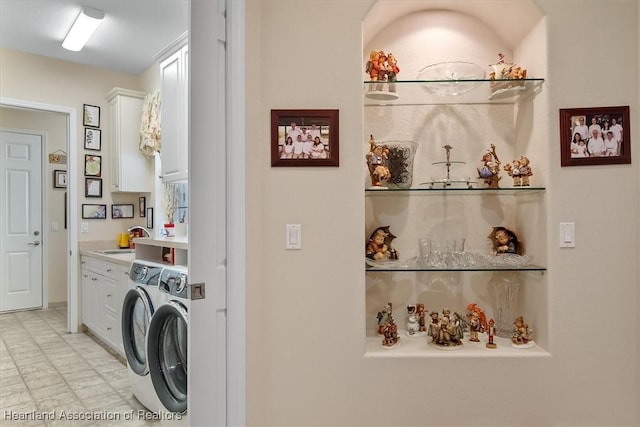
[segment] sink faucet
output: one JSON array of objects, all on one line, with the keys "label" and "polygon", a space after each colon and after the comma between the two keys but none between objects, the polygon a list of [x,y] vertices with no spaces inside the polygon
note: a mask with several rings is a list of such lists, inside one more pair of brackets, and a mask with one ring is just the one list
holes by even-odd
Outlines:
[{"label": "sink faucet", "polygon": [[149,230],[142,226],[132,226],[126,231],[130,232],[137,229],[142,230],[145,234],[146,232],[146,237],[151,238],[151,234],[149,231]]}]

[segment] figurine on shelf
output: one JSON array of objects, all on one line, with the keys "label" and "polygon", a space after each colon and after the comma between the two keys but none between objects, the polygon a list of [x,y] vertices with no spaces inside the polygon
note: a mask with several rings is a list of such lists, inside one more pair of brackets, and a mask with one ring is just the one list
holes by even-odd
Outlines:
[{"label": "figurine on shelf", "polygon": [[533,343],[532,339],[533,335],[533,330],[528,327],[523,318],[523,316],[520,316],[515,319],[514,323],[514,327],[512,337],[512,342],[514,346],[527,347],[531,347]]},{"label": "figurine on shelf", "polygon": [[382,346],[387,348],[395,346],[399,342],[400,338],[398,335],[397,330],[398,330],[397,325],[394,320],[391,313],[388,320],[383,329],[383,337]]},{"label": "figurine on shelf", "polygon": [[379,56],[380,56],[378,51],[372,50],[369,55],[369,59],[366,64],[366,72],[369,76],[369,81],[377,81],[379,73]]},{"label": "figurine on shelf", "polygon": [[377,319],[378,325],[376,333],[379,335],[383,335],[384,326],[386,325],[392,313],[392,303],[388,302],[382,309],[382,310],[377,313]]},{"label": "figurine on shelf", "polygon": [[488,342],[486,343],[486,347],[492,349],[498,348],[497,347],[497,346],[494,342],[494,338],[496,331],[495,322],[493,318],[491,318],[488,322],[487,330],[486,330],[488,337]]},{"label": "figurine on shelf", "polygon": [[446,308],[442,312],[442,316],[438,318],[436,313],[436,317],[432,312],[432,322],[430,326],[429,334],[432,338],[431,343],[440,348],[453,348],[462,345],[462,338],[460,332],[460,326],[459,317],[455,313],[452,317],[450,309]]},{"label": "figurine on shelf", "polygon": [[387,181],[391,179],[391,173],[388,164],[388,159],[389,149],[381,145],[376,145],[372,134],[370,137],[369,143],[370,149],[366,156],[367,163],[372,185],[374,187],[382,187],[382,182]]},{"label": "figurine on shelf", "polygon": [[388,73],[387,75],[389,83],[388,86],[390,92],[395,92],[396,90],[397,75],[400,71],[395,56],[391,53],[389,53],[387,59]]},{"label": "figurine on shelf", "polygon": [[493,244],[493,251],[494,255],[509,253],[510,254],[520,254],[520,244],[515,233],[504,227],[493,227],[492,233],[488,236],[491,240]]},{"label": "figurine on shelf", "polygon": [[470,335],[469,341],[476,342],[480,342],[479,333],[484,333],[487,327],[486,317],[484,311],[474,303],[470,303],[467,308],[468,313],[467,313]]},{"label": "figurine on shelf", "polygon": [[419,331],[419,326],[417,313],[417,309],[415,305],[408,305],[407,308],[408,315],[407,326],[407,333],[411,336],[416,335]]},{"label": "figurine on shelf", "polygon": [[507,172],[508,175],[512,177],[513,181],[513,186],[516,187],[521,186],[522,182],[521,175],[521,170],[520,172],[521,165],[520,160],[516,159],[511,163],[506,164],[503,169]]},{"label": "figurine on shelf", "polygon": [[520,174],[522,182],[521,185],[524,186],[530,186],[530,182],[529,177],[533,175],[531,168],[529,165],[530,161],[529,161],[528,157],[522,155],[519,161],[520,165]]},{"label": "figurine on shelf", "polygon": [[418,331],[421,333],[426,333],[427,329],[426,328],[425,320],[426,314],[426,309],[423,303],[418,303],[416,307],[416,314],[418,318],[418,323],[419,327]]},{"label": "figurine on shelf", "polygon": [[503,53],[498,53],[498,62],[495,64],[491,64],[490,66],[492,70],[489,75],[490,80],[502,79],[509,80],[516,80],[525,79],[527,75],[527,70],[513,63],[508,63],[504,61],[504,57],[505,57]]},{"label": "figurine on shelf", "polygon": [[398,260],[398,254],[396,250],[391,247],[391,242],[396,236],[389,231],[390,226],[383,226],[377,228],[370,236],[366,248],[366,257],[375,261],[388,260]]},{"label": "figurine on shelf", "polygon": [[489,188],[499,188],[500,172],[500,165],[501,163],[497,156],[494,144],[491,144],[490,149],[486,151],[481,160],[483,164],[482,168],[477,169],[479,178],[483,179],[485,183],[489,185]]}]

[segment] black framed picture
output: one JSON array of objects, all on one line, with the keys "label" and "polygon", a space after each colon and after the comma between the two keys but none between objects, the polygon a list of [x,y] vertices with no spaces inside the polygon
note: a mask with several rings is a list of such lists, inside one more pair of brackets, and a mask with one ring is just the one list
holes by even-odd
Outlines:
[{"label": "black framed picture", "polygon": [[111,204],[111,215],[112,219],[129,218],[134,218],[134,204]]},{"label": "black framed picture", "polygon": [[101,130],[92,128],[85,128],[84,144],[84,148],[88,150],[99,151],[101,150]]},{"label": "black framed picture", "polygon": [[67,183],[68,179],[67,172],[66,170],[54,170],[54,176],[53,187],[56,188],[67,188]]},{"label": "black framed picture", "polygon": [[107,204],[82,204],[82,219],[107,219],[106,212]]},{"label": "black framed picture", "polygon": [[86,126],[98,128],[100,127],[100,107],[98,106],[83,104],[83,125]]},{"label": "black framed picture", "polygon": [[85,171],[84,176],[91,176],[100,177],[101,175],[102,165],[101,160],[102,162],[102,156],[94,155],[85,155]]},{"label": "black framed picture", "polygon": [[139,216],[141,217],[145,217],[146,213],[146,197],[142,196],[140,197],[139,198]]},{"label": "black framed picture", "polygon": [[100,178],[85,178],[85,197],[90,198],[102,198],[102,192],[103,188],[102,184],[103,180]]},{"label": "black framed picture", "polygon": [[148,207],[146,210],[146,227],[149,229],[153,229],[154,225],[153,211],[154,211],[153,207]]}]

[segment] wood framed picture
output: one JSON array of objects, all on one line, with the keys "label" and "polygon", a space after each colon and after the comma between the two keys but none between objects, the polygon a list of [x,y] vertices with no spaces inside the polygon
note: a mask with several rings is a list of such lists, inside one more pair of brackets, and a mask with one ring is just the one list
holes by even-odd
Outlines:
[{"label": "wood framed picture", "polygon": [[82,219],[107,219],[106,212],[107,204],[82,204]]},{"label": "wood framed picture", "polygon": [[102,158],[103,157],[95,155],[85,155],[85,171],[84,176],[90,176],[101,177],[102,162],[101,164]]},{"label": "wood framed picture", "polygon": [[68,175],[66,170],[54,170],[53,183],[53,187],[56,188],[67,188]]},{"label": "wood framed picture", "polygon": [[101,151],[101,129],[85,128],[84,143],[84,148],[88,150]]},{"label": "wood framed picture", "polygon": [[616,164],[631,164],[629,106],[623,106],[619,107],[601,107],[560,109],[560,119],[561,166],[578,166]]},{"label": "wood framed picture", "polygon": [[100,127],[100,107],[98,106],[83,104],[83,125],[86,126],[98,128]]},{"label": "wood framed picture", "polygon": [[90,198],[102,198],[102,194],[103,186],[102,187],[103,180],[100,178],[85,178],[85,197]]},{"label": "wood framed picture", "polygon": [[339,166],[339,110],[335,109],[325,110],[271,110],[271,166]]},{"label": "wood framed picture", "polygon": [[112,219],[129,218],[134,218],[134,204],[111,204],[111,215]]},{"label": "wood framed picture", "polygon": [[141,217],[145,217],[146,213],[146,197],[142,196],[143,197],[139,197],[139,216]]}]

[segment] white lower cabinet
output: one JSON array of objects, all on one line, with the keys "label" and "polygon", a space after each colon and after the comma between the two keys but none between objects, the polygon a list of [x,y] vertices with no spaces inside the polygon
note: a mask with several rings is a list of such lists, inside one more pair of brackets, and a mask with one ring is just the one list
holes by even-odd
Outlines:
[{"label": "white lower cabinet", "polygon": [[124,356],[121,331],[121,315],[122,303],[128,284],[128,273],[129,269],[127,266],[90,257],[82,256],[82,323],[95,335],[112,348]]}]

